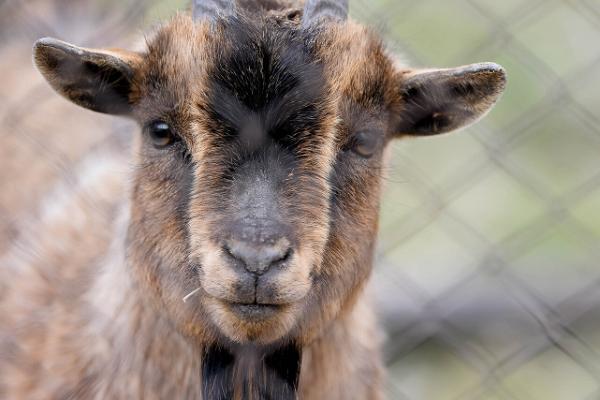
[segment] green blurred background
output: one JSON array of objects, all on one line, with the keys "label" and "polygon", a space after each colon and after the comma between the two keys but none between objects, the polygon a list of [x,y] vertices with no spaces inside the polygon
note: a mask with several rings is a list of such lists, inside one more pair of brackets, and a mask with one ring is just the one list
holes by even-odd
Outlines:
[{"label": "green blurred background", "polygon": [[[406,140],[395,144],[386,180],[386,194],[382,205],[380,245],[377,254],[377,267],[371,287],[388,334],[385,351],[389,367],[388,391],[390,399],[412,400],[491,399],[530,400],[600,400],[600,283],[599,252],[600,222],[600,2],[596,0],[351,0],[351,16],[368,24],[385,36],[390,49],[414,67],[448,67],[487,60],[502,64],[509,73],[507,92],[494,110],[481,122],[460,132],[434,138]],[[187,6],[188,1],[94,0],[78,1],[0,0],[0,83],[8,83],[7,63],[21,66],[29,74],[31,42],[46,34],[87,46],[126,46],[139,41],[152,25]],[[23,81],[9,92],[0,90],[0,101],[33,95],[37,102],[48,93],[37,94]],[[129,125],[118,123],[116,129],[130,129]]]},{"label": "green blurred background", "polygon": [[600,398],[600,311],[599,307],[600,169],[600,1],[463,0],[439,1],[353,1],[353,15],[381,31],[390,42],[390,47],[416,66],[451,66],[488,60],[503,64],[510,78],[505,97],[483,121],[461,132],[428,140],[409,140],[396,144],[388,191],[382,207],[379,267],[373,285],[389,330],[387,354],[390,365],[390,399],[472,399],[575,400]]}]

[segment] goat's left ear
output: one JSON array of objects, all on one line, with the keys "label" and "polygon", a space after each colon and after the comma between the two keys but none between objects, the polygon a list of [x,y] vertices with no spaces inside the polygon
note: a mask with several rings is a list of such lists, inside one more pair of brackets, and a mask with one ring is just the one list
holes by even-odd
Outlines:
[{"label": "goat's left ear", "polygon": [[468,125],[477,120],[487,113],[502,94],[506,84],[506,73],[502,67],[493,63],[480,63],[451,69],[404,71],[399,72],[397,78],[397,85],[399,89],[400,99],[398,109],[394,114],[398,118],[395,123],[395,128],[398,135],[433,135],[448,132]]},{"label": "goat's left ear", "polygon": [[132,83],[135,75],[135,71],[141,61],[141,56],[137,53],[120,50],[101,50],[81,48],[53,38],[44,38],[37,41],[34,46],[34,62],[39,70],[55,91],[69,100],[80,106],[96,111],[111,114],[129,114],[133,103],[132,94],[133,90]]}]

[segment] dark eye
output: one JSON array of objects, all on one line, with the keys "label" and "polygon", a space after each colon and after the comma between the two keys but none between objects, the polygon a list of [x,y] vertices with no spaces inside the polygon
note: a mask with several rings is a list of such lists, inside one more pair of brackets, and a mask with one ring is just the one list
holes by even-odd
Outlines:
[{"label": "dark eye", "polygon": [[154,146],[159,149],[165,148],[169,146],[175,142],[176,138],[173,133],[171,127],[166,122],[162,121],[155,121],[150,124],[147,128],[149,136]]},{"label": "dark eye", "polygon": [[376,151],[378,147],[378,138],[374,134],[367,132],[358,132],[352,139],[350,143],[350,148],[353,152],[362,157],[367,158],[371,157]]}]

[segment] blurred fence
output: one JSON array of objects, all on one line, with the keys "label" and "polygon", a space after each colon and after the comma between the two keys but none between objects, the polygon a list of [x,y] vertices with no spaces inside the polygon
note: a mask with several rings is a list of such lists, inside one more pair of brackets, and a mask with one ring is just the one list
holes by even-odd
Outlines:
[{"label": "blurred fence", "polygon": [[[385,350],[389,368],[389,398],[404,400],[500,400],[600,400],[600,174],[600,3],[595,0],[449,0],[352,0],[352,16],[371,25],[387,38],[391,50],[404,55],[408,63],[415,66],[451,66],[480,61],[496,61],[506,68],[510,77],[506,94],[494,111],[478,124],[462,132],[429,139],[407,140],[395,144],[381,216],[381,236],[372,288],[389,334]],[[94,1],[34,1],[0,0],[0,51],[4,65],[0,65],[0,120],[22,131],[29,129],[13,116],[16,109],[25,117],[51,93],[33,74],[29,60],[31,43],[39,36],[52,35],[84,45],[126,45],[152,22],[186,6],[187,1],[98,0]],[[36,153],[36,163],[49,163],[68,171],[71,159],[66,144],[44,143]],[[14,217],[3,204],[0,200],[0,217],[7,221]],[[131,129],[130,125],[116,124],[115,130]],[[37,144],[43,132],[29,135]],[[101,121],[96,116],[85,114],[87,121]],[[8,63],[23,66],[15,73]]]},{"label": "blurred fence", "polygon": [[381,30],[393,48],[419,66],[449,66],[481,61],[496,61],[508,70],[509,82],[506,95],[487,118],[465,131],[442,138],[407,141],[397,144],[383,213],[379,265],[374,286],[390,332],[386,352],[390,367],[390,399],[486,399],[569,400],[600,399],[600,192],[600,3],[596,1],[532,1],[528,0],[400,1],[374,2],[354,1],[353,14]]}]

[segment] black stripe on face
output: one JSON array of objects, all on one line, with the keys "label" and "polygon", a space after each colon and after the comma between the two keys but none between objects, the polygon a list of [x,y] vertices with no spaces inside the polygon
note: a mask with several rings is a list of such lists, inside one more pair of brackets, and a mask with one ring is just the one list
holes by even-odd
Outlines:
[{"label": "black stripe on face", "polygon": [[322,103],[326,95],[324,91],[325,84],[321,66],[314,60],[310,50],[306,45],[302,32],[265,21],[258,23],[241,19],[236,19],[229,22],[224,29],[224,52],[216,54],[209,91],[208,111],[212,121],[211,130],[222,133],[229,137],[237,137],[248,143],[261,144],[268,137],[279,140],[299,140],[301,135],[306,132],[314,131],[321,118]]}]

